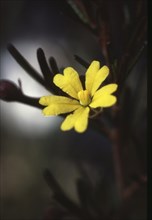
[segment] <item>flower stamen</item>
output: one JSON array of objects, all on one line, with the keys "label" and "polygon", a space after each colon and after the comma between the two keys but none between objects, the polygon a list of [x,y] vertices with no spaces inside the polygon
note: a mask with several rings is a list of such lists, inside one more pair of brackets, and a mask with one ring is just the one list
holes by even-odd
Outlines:
[{"label": "flower stamen", "polygon": [[82,90],[78,92],[78,97],[81,105],[86,106],[88,106],[91,102],[91,98],[89,92],[86,90]]}]

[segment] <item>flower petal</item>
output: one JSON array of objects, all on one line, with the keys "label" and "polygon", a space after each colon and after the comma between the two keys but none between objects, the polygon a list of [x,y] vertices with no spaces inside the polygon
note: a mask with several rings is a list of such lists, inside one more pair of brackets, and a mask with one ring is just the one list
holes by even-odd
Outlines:
[{"label": "flower petal", "polygon": [[78,99],[78,95],[77,95],[79,91],[83,90],[81,82],[79,78],[79,76],[77,72],[71,67],[68,67],[64,69],[64,76],[63,74],[59,74],[55,75],[55,76],[53,80],[56,86],[57,86],[72,97]]},{"label": "flower petal", "polygon": [[82,110],[81,109],[81,114],[77,120],[74,127],[76,131],[80,133],[84,132],[87,128],[88,124],[88,120],[90,109],[88,106],[87,108],[86,108]]},{"label": "flower petal", "polygon": [[111,94],[117,90],[118,86],[117,84],[109,84],[107,85],[102,87],[102,88],[95,92],[94,97],[93,95],[93,100],[94,100],[101,97],[102,96],[106,95],[110,95]]},{"label": "flower petal", "polygon": [[57,96],[54,95],[50,96],[44,96],[40,98],[39,103],[42,105],[47,106],[51,104],[63,104],[61,105],[68,104],[78,104],[80,103],[76,100],[66,97],[62,96]]},{"label": "flower petal", "polygon": [[64,121],[63,122],[61,126],[61,130],[65,131],[68,130],[72,129],[74,127],[76,131],[80,133],[84,132],[87,128],[88,124],[88,118],[90,109],[88,107],[84,108],[85,107],[81,107],[76,110],[75,110],[73,114],[68,115]]},{"label": "flower petal", "polygon": [[104,80],[105,80],[109,73],[109,68],[106,66],[102,66],[104,67],[100,68],[100,63],[97,61],[93,61],[88,69],[86,73],[86,80],[85,84],[86,88],[90,93],[92,97],[96,91]]},{"label": "flower petal", "polygon": [[94,95],[96,91],[100,86],[105,79],[106,79],[109,74],[109,68],[107,66],[103,66],[96,74],[92,88],[91,93],[92,97]]},{"label": "flower petal", "polygon": [[47,106],[47,107],[43,109],[43,114],[47,116],[54,115],[55,115],[71,112],[75,110],[80,107],[80,105],[78,101],[77,100],[73,100],[69,98],[60,96],[43,96],[45,97],[41,97],[39,101],[40,104]]},{"label": "flower petal", "polygon": [[115,104],[117,100],[115,96],[111,95],[111,94],[117,90],[118,85],[116,84],[111,84],[107,85],[101,88],[100,90],[96,91],[94,95],[91,104],[90,102],[90,107],[94,108],[99,107],[109,107]]},{"label": "flower petal", "polygon": [[94,108],[101,107],[109,107],[115,104],[117,100],[117,98],[115,96],[111,95],[105,95],[101,97],[96,99],[95,101],[94,99],[90,105],[90,107]]},{"label": "flower petal", "polygon": [[97,61],[92,61],[92,62],[86,72],[86,77],[85,84],[86,90],[87,90],[91,93],[92,88],[96,74],[99,70],[100,68],[100,63]]}]

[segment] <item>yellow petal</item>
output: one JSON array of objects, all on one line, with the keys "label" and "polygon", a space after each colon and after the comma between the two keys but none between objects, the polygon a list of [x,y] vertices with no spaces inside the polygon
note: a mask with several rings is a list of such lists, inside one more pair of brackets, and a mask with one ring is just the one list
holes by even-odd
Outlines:
[{"label": "yellow petal", "polygon": [[76,131],[80,133],[84,132],[87,128],[88,124],[89,111],[90,111],[89,107],[86,108],[82,110],[80,111],[82,111],[81,114],[78,119],[77,119],[74,127]]},{"label": "yellow petal", "polygon": [[117,84],[109,84],[107,85],[102,87],[102,88],[95,92],[94,96],[93,97],[93,101],[101,97],[102,96],[106,95],[110,95],[111,94],[117,90],[118,86]]},{"label": "yellow petal", "polygon": [[86,88],[90,93],[92,97],[96,91],[104,80],[105,80],[109,73],[109,68],[107,66],[103,66],[100,70],[100,63],[97,61],[93,61],[89,67],[86,73],[86,79],[85,84]]},{"label": "yellow petal", "polygon": [[56,86],[57,86],[72,97],[78,99],[78,95],[77,95],[79,91],[83,90],[81,82],[79,78],[79,76],[77,72],[71,67],[68,67],[64,69],[64,76],[63,74],[59,74],[55,75],[55,76],[53,80]]},{"label": "yellow petal", "polygon": [[92,102],[90,105],[90,107],[94,108],[101,107],[110,107],[116,103],[117,99],[115,96],[111,95],[106,95],[104,96],[103,96],[93,101]]},{"label": "yellow petal", "polygon": [[99,70],[100,68],[100,63],[97,61],[93,61],[90,65],[86,72],[86,78],[85,83],[86,91],[87,89],[90,93],[91,95],[91,92],[94,81],[96,74]]},{"label": "yellow petal", "polygon": [[45,96],[41,98],[40,97],[39,103],[43,105],[48,106],[42,110],[43,114],[47,116],[54,115],[62,114],[64,113],[68,113],[73,111],[80,107],[79,101],[71,99],[66,97],[58,96]]},{"label": "yellow petal", "polygon": [[102,83],[107,77],[109,73],[109,68],[107,66],[103,66],[96,74],[93,85],[92,86],[91,95],[93,96],[96,91],[100,86]]},{"label": "yellow petal", "polygon": [[44,108],[43,111],[42,111],[45,116],[49,116],[62,114],[71,112],[77,109],[78,107],[79,109],[79,105],[71,105],[65,104],[67,105],[56,104],[53,104],[49,105],[50,106]]},{"label": "yellow petal", "polygon": [[94,108],[101,107],[109,107],[115,104],[117,100],[115,96],[111,95],[111,94],[117,90],[118,85],[116,84],[111,84],[107,85],[103,87],[94,94],[92,101],[90,104],[90,107]]},{"label": "yellow petal", "polygon": [[90,109],[88,107],[84,108],[85,107],[81,107],[76,110],[75,110],[73,114],[68,115],[64,121],[63,122],[61,126],[61,128],[64,132],[65,131],[72,129],[74,127],[76,131],[80,133],[84,132],[87,128],[88,124],[88,118]]},{"label": "yellow petal", "polygon": [[60,105],[69,104],[79,104],[79,103],[78,101],[67,97],[61,96],[57,96],[53,95],[55,96],[51,95],[53,96],[44,96],[40,98],[39,103],[42,105],[47,106],[51,104],[62,104]]}]

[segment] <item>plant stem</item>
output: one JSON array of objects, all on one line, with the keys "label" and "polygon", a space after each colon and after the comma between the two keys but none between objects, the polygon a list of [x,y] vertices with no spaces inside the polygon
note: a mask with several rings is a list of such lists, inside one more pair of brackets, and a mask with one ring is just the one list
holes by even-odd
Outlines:
[{"label": "plant stem", "polygon": [[111,136],[113,145],[112,144],[113,150],[113,156],[114,166],[116,182],[118,191],[118,196],[119,194],[120,199],[122,199],[123,188],[123,184],[122,167],[122,163],[120,153],[120,137],[119,132],[120,131],[117,130],[113,131]]}]

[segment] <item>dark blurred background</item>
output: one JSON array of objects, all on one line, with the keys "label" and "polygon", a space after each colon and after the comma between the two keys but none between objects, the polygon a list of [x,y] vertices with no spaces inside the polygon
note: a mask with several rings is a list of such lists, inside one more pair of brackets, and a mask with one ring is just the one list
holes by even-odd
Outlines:
[{"label": "dark blurred background", "polygon": [[[15,102],[9,103],[1,101],[0,111],[1,123],[1,220],[28,220],[43,219],[50,206],[52,191],[48,186],[43,176],[44,169],[48,168],[53,174],[69,197],[78,204],[79,202],[75,182],[82,174],[82,170],[78,168],[83,164],[87,176],[91,176],[91,180],[93,185],[97,182],[99,178],[105,178],[108,185],[111,196],[107,206],[110,207],[115,207],[119,206],[119,201],[116,195],[116,191],[114,179],[113,164],[111,144],[102,134],[97,133],[89,128],[86,133],[80,135],[73,131],[62,133],[59,128],[62,120],[60,117],[54,117],[46,118],[41,114],[41,110]],[[30,96],[38,97],[49,94],[48,91],[36,83],[16,62],[7,50],[7,44],[12,43],[29,62],[39,71],[40,71],[36,56],[36,51],[40,46],[44,50],[46,57],[54,56],[60,67],[72,66],[80,72],[84,74],[85,70],[74,58],[75,53],[79,55],[89,62],[93,60],[104,60],[98,38],[89,29],[76,19],[72,19],[67,12],[69,9],[65,1],[57,0],[46,1],[8,0],[0,0],[1,18],[1,34],[0,38],[1,46],[0,54],[1,64],[1,79],[9,79],[18,84],[18,79],[21,80],[24,93]],[[146,172],[146,152],[144,146],[146,149],[146,117],[142,110],[146,108],[146,53],[142,55],[142,60],[136,67],[132,78],[128,78],[128,84],[136,91],[138,86],[142,88],[142,96],[136,95],[138,102],[138,106],[132,121],[134,127],[137,128],[137,136],[141,145],[139,150],[141,165],[143,172]],[[145,190],[135,202],[143,200],[132,212],[132,216],[128,220],[146,220],[146,209]],[[119,56],[122,48],[120,48],[121,39],[116,39],[114,34],[115,47],[114,45],[115,55]],[[118,20],[114,13],[110,16],[113,21],[113,30]],[[143,117],[143,123],[140,122],[138,116]],[[133,170],[140,170],[138,165]],[[140,78],[137,83],[142,82],[141,86],[135,82]],[[137,154],[134,149],[132,155]],[[131,166],[137,163],[133,164],[130,159]],[[119,31],[117,26],[115,31]]]}]

